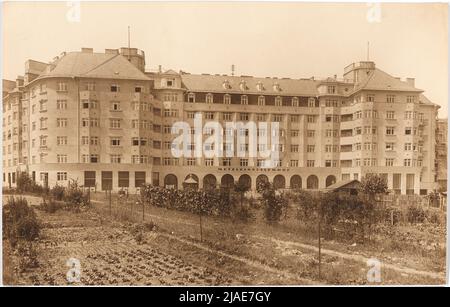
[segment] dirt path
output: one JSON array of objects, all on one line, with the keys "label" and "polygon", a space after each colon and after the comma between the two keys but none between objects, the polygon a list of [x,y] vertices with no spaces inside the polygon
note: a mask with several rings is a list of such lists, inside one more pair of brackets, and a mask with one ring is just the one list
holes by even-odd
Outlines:
[{"label": "dirt path", "polygon": [[[445,274],[441,274],[430,272],[422,271],[397,265],[381,262],[381,266],[385,268],[402,273],[425,276],[432,278],[438,279],[445,280]],[[366,265],[368,260],[371,259],[361,255],[344,253],[328,249],[321,248],[321,253],[326,255],[338,257],[349,260],[357,261]],[[279,240],[262,236],[252,236],[262,240],[270,240],[275,243],[284,246],[293,248],[297,247],[309,250],[318,253],[318,247],[306,244],[296,242]]]}]

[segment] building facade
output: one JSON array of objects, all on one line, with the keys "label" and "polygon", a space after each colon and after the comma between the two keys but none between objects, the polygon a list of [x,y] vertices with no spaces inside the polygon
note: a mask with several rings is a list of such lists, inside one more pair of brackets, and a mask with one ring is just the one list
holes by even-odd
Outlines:
[{"label": "building facade", "polygon": [[439,189],[442,191],[447,191],[447,152],[448,144],[447,140],[448,126],[448,119],[437,119],[436,146],[436,161],[437,177],[437,181],[439,185]]},{"label": "building facade", "polygon": [[[322,189],[342,180],[360,179],[370,173],[382,174],[387,180],[389,189],[396,193],[409,194],[425,194],[437,188],[435,144],[436,119],[439,106],[431,102],[414,85],[414,79],[400,80],[376,68],[373,62],[357,62],[346,67],[342,78],[333,77],[322,80],[223,75],[195,74],[172,71],[145,72],[145,53],[135,48],[106,49],[104,53],[95,53],[88,47],[78,52],[63,53],[49,63],[27,60],[24,76],[14,81],[3,80],[3,186],[14,188],[19,172],[28,172],[36,182],[45,185],[66,184],[71,179],[100,190],[135,189],[145,183],[182,189],[187,182],[204,189],[229,185],[239,180],[255,190],[258,181],[269,180],[279,188]],[[173,140],[179,136],[172,126],[180,121],[194,128],[196,117],[200,113],[204,122],[243,123],[277,122],[280,127],[278,144],[257,144],[257,151],[270,151],[279,153],[278,161],[270,167],[264,167],[260,156],[220,156],[174,157]],[[203,129],[200,140],[207,145],[248,151],[252,136],[245,127],[239,131]],[[215,133],[231,136],[225,144],[207,144],[208,137]],[[195,151],[199,143],[186,144],[189,150]],[[243,144],[236,141],[237,134],[244,137]],[[268,134],[265,130],[257,129],[258,136]],[[190,130],[193,139],[196,131]]]}]

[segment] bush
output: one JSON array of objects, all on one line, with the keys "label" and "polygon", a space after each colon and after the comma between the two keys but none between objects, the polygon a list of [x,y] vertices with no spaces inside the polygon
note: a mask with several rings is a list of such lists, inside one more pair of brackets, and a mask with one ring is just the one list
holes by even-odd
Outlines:
[{"label": "bush", "polygon": [[55,185],[50,191],[51,196],[56,200],[61,201],[64,199],[65,192],[65,188],[63,186]]},{"label": "bush", "polygon": [[270,223],[278,222],[281,218],[283,211],[283,209],[287,209],[288,204],[287,199],[283,194],[277,195],[274,187],[272,183],[266,182],[260,182],[258,187],[258,191],[260,191],[261,197],[261,202],[264,209],[264,215],[266,220]]},{"label": "bush", "polygon": [[9,241],[12,247],[15,247],[19,240],[32,241],[39,237],[40,227],[35,214],[32,208],[28,206],[27,200],[24,198],[18,197],[20,198],[9,197],[3,208],[3,234]]},{"label": "bush", "polygon": [[22,193],[28,192],[31,193],[41,195],[47,192],[49,190],[47,190],[43,187],[32,180],[28,173],[24,172],[18,174],[16,183],[17,187],[17,192]]},{"label": "bush", "polygon": [[77,181],[75,180],[70,180],[67,189],[65,189],[64,197],[63,197],[70,207],[69,208],[77,212],[80,211],[81,207],[89,205],[89,202],[87,197],[79,186]]},{"label": "bush", "polygon": [[52,200],[46,201],[44,200],[40,205],[38,208],[43,211],[50,214],[54,213],[59,210],[64,209],[66,208],[65,203]]},{"label": "bush", "polygon": [[409,223],[424,223],[426,219],[426,214],[422,206],[418,205],[410,205],[407,207],[406,214],[406,218]]}]

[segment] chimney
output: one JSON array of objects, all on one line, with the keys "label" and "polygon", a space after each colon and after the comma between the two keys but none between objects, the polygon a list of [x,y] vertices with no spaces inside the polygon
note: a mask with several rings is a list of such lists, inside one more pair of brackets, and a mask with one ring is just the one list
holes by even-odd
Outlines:
[{"label": "chimney", "polygon": [[413,87],[415,87],[415,78],[406,78],[406,80],[407,84],[408,84]]},{"label": "chimney", "polygon": [[161,73],[162,73],[162,67],[160,64],[158,67],[158,72]]},{"label": "chimney", "polygon": [[84,53],[93,53],[93,48],[81,48],[81,52]]}]

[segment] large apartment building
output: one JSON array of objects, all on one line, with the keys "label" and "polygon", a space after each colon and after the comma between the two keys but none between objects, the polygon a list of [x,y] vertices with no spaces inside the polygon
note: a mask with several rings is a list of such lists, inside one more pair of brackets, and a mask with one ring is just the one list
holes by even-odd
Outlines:
[{"label": "large apartment building", "polygon": [[[346,67],[342,78],[333,77],[325,79],[306,78],[302,79],[224,75],[194,74],[172,71],[145,72],[145,53],[135,48],[106,49],[104,53],[95,53],[88,47],[78,52],[63,53],[48,64],[31,60],[26,62],[24,76],[14,81],[3,80],[3,186],[14,187],[19,172],[27,172],[39,183],[45,185],[66,184],[71,179],[100,190],[111,189],[129,189],[133,191],[143,183],[180,188],[187,183],[203,188],[226,186],[239,180],[255,190],[258,181],[269,180],[279,188],[321,189],[341,180],[360,179],[368,173],[379,173],[387,179],[389,189],[396,193],[409,194],[425,194],[437,188],[435,144],[436,119],[439,106],[429,101],[414,84],[414,79],[400,80],[375,67],[375,63],[368,61],[354,63]],[[202,114],[203,122],[279,122],[279,144],[268,149],[279,153],[279,158],[271,168],[263,167],[261,158],[252,156],[174,157],[172,153],[173,139],[178,137],[171,125],[181,121],[194,127],[196,114]],[[235,136],[239,134],[250,139],[249,131],[225,131],[220,132]],[[249,144],[232,142],[219,145],[248,149]],[[204,129],[201,139],[205,141],[214,131]],[[198,145],[193,143],[189,147],[193,152]]]},{"label": "large apartment building", "polygon": [[447,191],[447,156],[448,140],[447,136],[448,132],[448,119],[437,119],[436,142],[436,165],[437,181],[439,185],[439,189],[442,191]]}]

